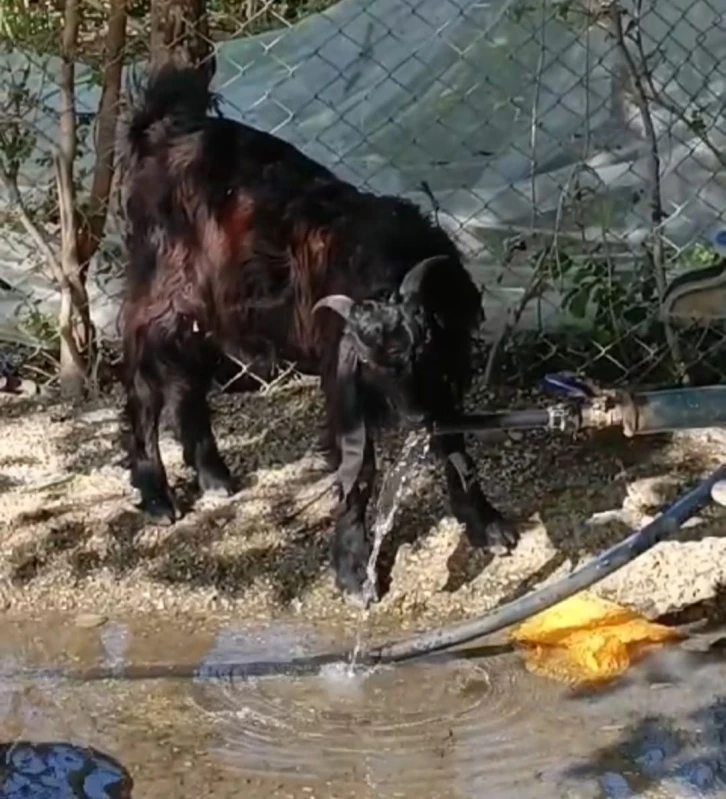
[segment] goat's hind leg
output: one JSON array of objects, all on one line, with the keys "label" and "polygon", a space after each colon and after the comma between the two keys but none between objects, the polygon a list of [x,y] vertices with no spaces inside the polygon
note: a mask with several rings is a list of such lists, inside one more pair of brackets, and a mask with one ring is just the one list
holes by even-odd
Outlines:
[{"label": "goat's hind leg", "polygon": [[437,456],[443,459],[451,508],[454,515],[460,523],[464,524],[467,537],[472,546],[487,549],[495,554],[507,554],[516,546],[518,539],[518,532],[515,525],[490,503],[482,490],[477,479],[475,463],[466,449],[463,435],[453,434],[434,438],[433,449]]},{"label": "goat's hind leg", "polygon": [[204,366],[192,373],[179,367],[170,381],[169,401],[173,408],[177,436],[182,444],[184,461],[189,466],[195,470],[200,488],[206,498],[226,497],[234,493],[235,487],[233,479],[218,449],[211,424],[211,415],[206,397],[211,381],[211,374]]},{"label": "goat's hind leg", "polygon": [[132,485],[141,492],[141,509],[157,521],[175,522],[179,515],[168,481],[159,448],[159,421],[164,399],[158,374],[152,366],[134,368],[127,385],[126,420],[130,428],[127,445],[129,450]]}]

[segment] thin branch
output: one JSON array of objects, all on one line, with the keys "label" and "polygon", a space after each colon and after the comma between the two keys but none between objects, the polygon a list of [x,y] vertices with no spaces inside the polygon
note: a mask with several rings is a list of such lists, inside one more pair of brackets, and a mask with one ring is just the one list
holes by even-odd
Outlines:
[{"label": "thin branch", "polygon": [[483,388],[487,388],[491,380],[499,351],[506,336],[509,330],[510,325],[509,321],[510,309],[508,308],[505,314],[496,338],[493,342],[488,355],[482,379],[482,384]]},{"label": "thin branch", "polygon": [[75,203],[75,193],[73,181],[74,160],[77,152],[77,134],[75,104],[75,68],[77,41],[80,22],[80,0],[66,0],[65,10],[59,85],[60,95],[59,142],[55,156],[56,180],[59,204],[61,231],[61,277],[60,281],[61,307],[59,315],[59,332],[62,340],[61,355],[61,370],[64,364],[64,347],[76,370],[78,378],[86,374],[86,367],[79,351],[73,329],[73,308],[83,315],[85,310],[79,303],[77,284],[79,277],[78,246]]},{"label": "thin branch", "polygon": [[440,222],[439,215],[441,208],[429,184],[426,180],[422,180],[420,185],[423,192],[426,194],[432,205],[432,209],[434,214],[435,223],[437,227],[441,227]]},{"label": "thin branch", "polygon": [[96,149],[96,158],[88,209],[88,215],[80,232],[79,240],[80,262],[83,267],[91,259],[98,247],[106,222],[114,173],[116,132],[118,120],[124,49],[126,40],[127,14],[127,0],[111,0],[109,24],[105,47],[105,64],[102,89],[97,118],[98,122]]},{"label": "thin branch", "polygon": [[10,205],[16,212],[24,228],[46,259],[56,280],[60,280],[62,273],[60,264],[50,244],[47,236],[30,216],[26,208],[16,182],[7,172],[4,165],[0,162],[0,179],[8,194]]},{"label": "thin branch", "polygon": [[297,373],[297,362],[289,362],[287,367],[283,370],[261,390],[263,394],[267,394],[285,382],[286,379],[291,375]]},{"label": "thin branch", "polygon": [[57,188],[60,205],[62,245],[62,254],[59,284],[61,299],[61,305],[59,313],[59,334],[65,347],[79,374],[85,374],[86,367],[77,345],[73,332],[72,317],[73,317],[74,293],[71,279],[68,273],[69,269],[69,263],[77,265],[76,233],[74,219],[74,208],[72,204],[73,187],[68,188],[65,172],[61,157],[57,155],[55,160]]},{"label": "thin branch", "polygon": [[657,139],[648,104],[648,99],[641,76],[630,51],[627,46],[622,21],[622,11],[617,4],[613,4],[612,15],[617,48],[621,54],[627,66],[635,95],[635,101],[640,114],[646,138],[650,147],[648,162],[650,175],[651,189],[650,195],[651,219],[654,225],[659,225],[664,215],[661,197],[660,160]]},{"label": "thin branch", "polygon": [[263,390],[268,387],[269,383],[251,371],[250,366],[229,352],[225,351],[224,355],[240,368],[240,371],[238,372],[220,387],[220,392],[224,392],[227,388],[240,378],[247,376],[256,381]]},{"label": "thin branch", "polygon": [[[643,126],[644,133],[649,146],[648,164],[650,184],[651,236],[651,246],[648,256],[655,280],[659,298],[663,297],[667,288],[664,263],[663,241],[659,229],[665,214],[663,210],[660,171],[660,158],[657,138],[649,106],[649,100],[640,71],[627,45],[623,25],[623,11],[616,1],[610,9],[617,48],[623,59],[628,71]],[[667,342],[676,368],[682,381],[688,378],[680,351],[679,341],[667,321],[664,327]],[[647,64],[642,64],[642,69],[647,73]],[[633,24],[640,25],[641,21],[639,17]]]},{"label": "thin branch", "polygon": [[536,156],[536,149],[538,126],[538,110],[541,90],[542,76],[546,51],[545,34],[547,20],[546,16],[547,8],[546,0],[541,0],[540,43],[540,48],[534,87],[534,93],[532,102],[530,136],[530,159],[531,207],[531,227],[535,227],[537,219],[536,176],[537,161]]},{"label": "thin branch", "polygon": [[544,280],[544,267],[551,248],[546,246],[540,253],[534,266],[532,275],[519,302],[512,313],[512,308],[508,308],[501,327],[489,353],[482,381],[485,388],[489,385],[499,351],[509,332],[515,329],[520,322],[526,308],[532,300],[540,293]]},{"label": "thin branch", "polygon": [[75,73],[76,45],[80,21],[79,0],[66,0],[65,13],[65,22],[62,37],[62,54],[59,84],[60,102],[59,125],[59,141],[55,157],[56,177],[58,192],[62,240],[61,264],[67,276],[67,266],[70,261],[77,261],[78,256],[75,217],[75,191],[73,181],[74,160],[77,152],[77,131],[75,111]]},{"label": "thin branch", "polygon": [[726,156],[711,141],[707,134],[699,126],[695,126],[690,123],[684,110],[671,100],[666,93],[665,88],[658,91],[655,86],[652,73],[647,66],[647,57],[645,53],[639,22],[642,14],[642,0],[637,0],[636,11],[638,22],[633,31],[633,37],[640,59],[644,66],[643,72],[646,84],[650,92],[650,100],[660,105],[667,111],[675,115],[678,121],[684,123],[701,141],[722,166],[726,168]]}]

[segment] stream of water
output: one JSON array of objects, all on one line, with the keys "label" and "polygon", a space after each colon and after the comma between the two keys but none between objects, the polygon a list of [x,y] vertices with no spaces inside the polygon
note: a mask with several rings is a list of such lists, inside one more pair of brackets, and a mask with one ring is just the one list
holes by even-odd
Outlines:
[{"label": "stream of water", "polygon": [[392,529],[399,508],[408,492],[417,467],[426,459],[429,451],[430,437],[427,431],[417,428],[409,433],[396,460],[384,476],[376,502],[374,520],[372,525],[373,543],[366,571],[366,583],[363,590],[363,605],[357,626],[355,643],[349,666],[349,672],[354,674],[362,646],[363,636],[369,614],[370,603],[378,600],[378,561],[383,542]]}]

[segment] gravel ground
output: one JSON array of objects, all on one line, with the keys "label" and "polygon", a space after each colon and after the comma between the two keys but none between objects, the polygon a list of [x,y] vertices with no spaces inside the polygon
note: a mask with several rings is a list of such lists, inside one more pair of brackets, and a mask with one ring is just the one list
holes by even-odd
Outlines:
[{"label": "gravel ground", "polygon": [[[0,407],[0,527],[4,541],[0,557],[0,605],[10,614],[34,615],[58,611],[99,614],[162,611],[175,614],[220,613],[253,619],[299,614],[308,619],[357,619],[359,613],[336,593],[328,561],[332,503],[330,492],[320,498],[321,476],[308,456],[322,408],[315,380],[296,380],[265,394],[218,395],[212,399],[220,448],[244,486],[234,502],[193,509],[172,528],[149,525],[135,507],[127,472],[120,466],[117,420],[120,396],[116,393],[72,410],[53,400],[2,397]],[[624,537],[629,529],[650,517],[685,484],[706,474],[726,456],[726,435],[710,430],[626,441],[617,431],[558,438],[539,433],[502,435],[487,442],[471,442],[483,485],[495,504],[521,522],[522,540],[511,557],[495,558],[469,550],[457,523],[448,515],[441,472],[433,465],[420,471],[381,556],[382,583],[388,590],[371,617],[404,629],[474,615],[556,578]],[[675,541],[664,543],[600,584],[596,591],[655,618],[691,607],[717,608],[726,567],[723,513],[711,508]],[[168,429],[163,429],[162,448],[173,488],[187,503],[193,500],[192,482]],[[519,395],[493,397],[475,387],[469,403],[478,408],[532,404],[533,398]],[[402,435],[388,435],[381,447],[380,465],[384,469],[401,445]]]}]

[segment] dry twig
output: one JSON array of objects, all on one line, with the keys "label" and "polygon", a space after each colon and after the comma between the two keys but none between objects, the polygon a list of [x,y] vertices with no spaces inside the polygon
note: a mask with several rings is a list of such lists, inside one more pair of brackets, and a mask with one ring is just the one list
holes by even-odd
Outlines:
[{"label": "dry twig", "polygon": [[[657,138],[649,105],[649,100],[641,72],[628,47],[623,22],[624,11],[616,1],[609,7],[616,46],[628,71],[634,95],[634,99],[640,115],[645,136],[649,146],[648,167],[649,165],[651,222],[650,247],[647,251],[652,272],[660,299],[664,296],[667,286],[664,263],[663,240],[660,230],[661,223],[665,216],[663,208],[660,172],[660,159]],[[680,346],[676,335],[670,325],[665,321],[664,326],[665,335],[674,365],[682,381],[687,382],[687,374],[680,350]],[[640,22],[640,13],[642,0],[638,0],[638,18],[632,22],[636,29]],[[647,74],[647,64],[641,64],[642,72]]]}]

